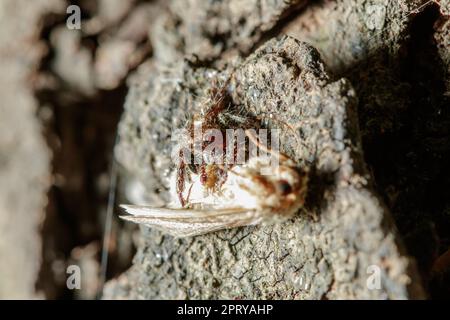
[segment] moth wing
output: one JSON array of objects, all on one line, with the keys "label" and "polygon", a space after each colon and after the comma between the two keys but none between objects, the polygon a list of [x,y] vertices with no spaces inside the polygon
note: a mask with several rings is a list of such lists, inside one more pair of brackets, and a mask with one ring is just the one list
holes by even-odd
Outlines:
[{"label": "moth wing", "polygon": [[155,228],[167,233],[176,237],[184,237],[200,235],[219,230],[224,229],[257,224],[262,221],[262,217],[254,210],[243,208],[198,209],[174,208],[131,205],[120,205],[129,215],[120,216],[122,219]]}]

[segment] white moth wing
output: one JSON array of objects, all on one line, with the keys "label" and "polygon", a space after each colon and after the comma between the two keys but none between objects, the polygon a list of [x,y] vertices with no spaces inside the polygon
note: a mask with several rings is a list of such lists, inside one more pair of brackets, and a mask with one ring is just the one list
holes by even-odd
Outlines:
[{"label": "white moth wing", "polygon": [[251,210],[247,208],[230,208],[208,209],[195,209],[177,208],[157,207],[133,205],[120,205],[130,215],[120,216],[125,220],[155,228],[177,237],[184,237],[200,235],[218,230],[257,224],[262,221],[262,217],[258,214],[256,210]]}]

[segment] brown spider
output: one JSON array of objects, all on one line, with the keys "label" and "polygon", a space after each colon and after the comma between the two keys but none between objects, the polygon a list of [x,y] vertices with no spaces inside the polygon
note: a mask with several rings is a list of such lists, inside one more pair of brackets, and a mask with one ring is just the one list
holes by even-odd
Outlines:
[{"label": "brown spider", "polygon": [[[180,160],[177,168],[176,177],[176,192],[181,206],[185,207],[189,202],[190,191],[186,199],[183,195],[185,190],[186,177],[189,172],[196,174],[200,174],[200,181],[207,189],[214,190],[220,189],[227,179],[227,171],[233,168],[237,155],[237,145],[228,146],[228,141],[222,140],[222,144],[218,145],[222,152],[222,158],[219,164],[209,164],[204,161],[204,152],[206,147],[213,142],[215,137],[202,138],[199,148],[194,147],[195,141],[195,122],[200,123],[202,132],[211,129],[215,129],[221,131],[222,137],[226,137],[226,129],[240,129],[244,131],[247,138],[262,150],[273,155],[274,152],[260,142],[249,129],[257,129],[261,128],[263,120],[266,119],[266,115],[261,115],[255,116],[240,110],[233,103],[232,98],[228,90],[228,86],[231,79],[229,78],[223,85],[219,85],[215,80],[210,90],[210,97],[205,103],[205,107],[198,113],[193,115],[192,120],[188,123],[187,138],[187,143],[190,150],[194,150],[194,156],[189,159],[189,163],[186,163],[181,150],[179,154]],[[270,119],[275,121],[295,133],[295,128],[271,114]],[[232,159],[226,159],[227,148],[233,147]],[[278,152],[276,152],[281,159],[286,159],[287,157]],[[192,160],[201,160],[199,164],[196,161],[192,164]],[[245,157],[250,156],[246,153]]]},{"label": "brown spider", "polygon": [[[231,168],[232,164],[219,165],[205,163],[204,158],[204,151],[207,146],[214,141],[214,136],[207,139],[202,138],[200,150],[194,147],[194,122],[197,121],[201,123],[202,131],[213,129],[219,130],[224,138],[226,135],[226,129],[235,129],[240,128],[247,129],[252,127],[257,122],[253,118],[247,115],[239,115],[233,107],[232,100],[228,90],[229,79],[222,86],[218,86],[215,82],[210,90],[210,99],[205,109],[193,116],[187,131],[190,150],[194,150],[194,159],[201,159],[200,164],[196,163],[186,163],[181,150],[179,154],[180,160],[177,169],[176,191],[182,208],[188,203],[189,195],[186,200],[183,195],[185,188],[185,182],[188,171],[196,174],[200,173],[200,182],[209,189],[214,190],[221,187],[226,180],[227,176],[227,169]],[[222,163],[226,162],[225,156],[226,154],[227,144],[224,140],[219,146],[222,150]],[[233,145],[233,161],[236,156],[236,149]]]}]

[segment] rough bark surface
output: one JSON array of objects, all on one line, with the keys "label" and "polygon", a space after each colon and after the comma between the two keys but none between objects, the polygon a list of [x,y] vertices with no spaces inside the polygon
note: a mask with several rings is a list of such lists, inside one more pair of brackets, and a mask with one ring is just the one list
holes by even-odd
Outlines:
[{"label": "rough bark surface", "polygon": [[[299,165],[311,167],[311,182],[305,207],[290,221],[278,225],[241,228],[183,240],[175,239],[153,230],[138,228],[115,217],[108,250],[110,256],[104,298],[259,298],[330,299],[359,298],[450,298],[450,108],[450,0],[221,0],[36,0],[0,0],[0,298],[94,298],[100,284],[99,271],[100,253],[110,179],[108,168],[118,121],[127,94],[115,155],[121,166],[118,195],[120,204],[131,200],[159,205],[168,201],[167,176],[174,167],[170,156],[172,131],[183,126],[201,104],[214,80],[223,81],[233,75],[230,90],[234,105],[261,116],[273,113],[276,117],[262,125],[283,130],[282,147]],[[66,266],[74,264],[82,268],[82,290],[70,291],[66,286]],[[81,7],[81,30],[68,30],[66,8],[73,4]],[[376,283],[371,276],[381,271],[381,289],[370,290]],[[132,237],[139,250],[127,272],[134,249]]]},{"label": "rough bark surface", "polygon": [[[290,35],[317,47],[330,73],[315,68],[321,63],[314,50],[296,56],[289,44],[271,42],[240,64],[233,59],[235,52],[245,53],[238,41],[226,34],[217,33],[221,45],[214,47],[204,38],[198,41],[198,32],[188,36],[184,27],[165,33],[156,27],[151,36],[155,45],[155,57],[146,69],[132,81],[120,132],[121,141],[116,151],[117,158],[131,173],[145,184],[149,203],[167,202],[164,172],[170,170],[168,143],[171,129],[179,127],[205,92],[204,70],[198,66],[217,67],[207,75],[230,73],[227,61],[237,66],[234,100],[257,114],[272,111],[287,122],[294,123],[305,116],[320,119],[303,125],[298,133],[304,143],[301,147],[292,145],[292,134],[285,135],[286,148],[299,163],[313,163],[315,177],[307,207],[294,221],[278,226],[228,231],[187,241],[171,239],[156,232],[145,230],[132,269],[108,285],[104,297],[172,298],[424,298],[423,278],[430,289],[432,257],[446,250],[445,213],[446,201],[441,189],[446,180],[434,176],[437,171],[402,156],[421,158],[426,147],[415,147],[419,141],[428,141],[437,147],[430,162],[443,167],[447,150],[426,126],[414,125],[412,130],[410,115],[433,96],[432,108],[422,113],[439,137],[445,136],[446,115],[438,118],[432,115],[446,105],[442,83],[448,80],[448,19],[445,1],[436,1],[436,7],[429,1],[342,0],[311,2],[299,13],[291,7],[292,16],[279,20],[272,29],[247,48],[252,48],[279,33]],[[369,290],[366,285],[369,265],[380,267],[383,275],[382,290]],[[170,69],[169,75],[157,70],[169,62],[193,52],[199,59]],[[434,181],[429,188],[439,195],[428,201],[419,186]],[[190,15],[184,15],[181,24],[196,23],[204,31],[206,20],[190,20]],[[417,212],[441,205],[445,208],[434,216]],[[419,261],[421,277],[408,253],[412,252]],[[175,46],[174,36],[186,39],[197,39]],[[424,44],[434,35],[437,51]],[[293,85],[301,92],[291,95],[286,93]],[[349,78],[356,91],[344,80],[332,81],[341,77]],[[425,79],[430,71],[437,75],[430,81]],[[308,73],[316,87],[304,78]],[[393,219],[403,236],[397,234]],[[412,221],[420,221],[419,231]],[[156,121],[147,115],[158,114]],[[160,120],[169,122],[169,126],[161,125]],[[197,45],[203,41],[209,44],[205,47]],[[424,173],[417,177],[417,167]],[[360,138],[366,152],[362,154]],[[365,162],[374,178],[370,178]],[[411,211],[415,212],[412,218],[407,218]],[[318,113],[314,102],[321,106]],[[310,86],[318,90],[313,95]],[[309,58],[314,67],[305,62]],[[178,112],[171,111],[175,104]],[[407,251],[402,244],[406,239]],[[328,131],[327,138],[320,136]]]},{"label": "rough bark surface", "polygon": [[374,177],[375,185],[391,212],[410,253],[416,257],[422,277],[433,297],[446,297],[449,291],[439,275],[434,274],[433,261],[448,250],[449,240],[447,230],[449,226],[448,215],[449,183],[447,165],[449,157],[448,132],[449,120],[448,75],[450,74],[448,24],[448,1],[399,1],[358,1],[346,0],[335,2],[319,2],[303,12],[284,28],[283,32],[316,46],[334,75],[347,77],[354,86],[359,99],[358,110],[365,159]]},{"label": "rough bark surface", "polygon": [[158,19],[155,24],[155,31],[150,35],[156,49],[155,56],[160,62],[169,62],[181,59],[187,54],[194,54],[202,60],[211,60],[217,58],[226,51],[249,53],[250,49],[260,40],[264,33],[269,31],[282,19],[305,5],[308,0],[277,0],[273,1],[263,0],[238,0],[218,1],[188,0],[190,1],[177,0],[168,2],[167,12]]},{"label": "rough bark surface", "polygon": [[[312,179],[305,209],[293,220],[280,225],[241,228],[188,239],[175,239],[153,230],[145,230],[145,242],[140,246],[133,268],[127,273],[130,291],[117,290],[113,281],[105,291],[105,297],[150,298],[203,298],[254,299],[266,298],[281,299],[392,298],[423,298],[418,276],[413,263],[402,249],[388,213],[369,186],[368,175],[362,159],[356,111],[357,100],[354,91],[346,80],[331,81],[315,49],[290,37],[269,41],[235,68],[233,80],[233,103],[257,115],[274,114],[281,121],[299,129],[293,133],[283,128],[282,149],[301,165],[312,167]],[[173,169],[170,156],[170,130],[182,126],[186,115],[199,108],[199,103],[213,77],[222,77],[216,72],[185,63],[183,72],[169,74],[157,73],[152,80],[140,79],[131,88],[120,130],[120,142],[117,148],[118,159],[127,168],[139,173],[139,178],[156,187],[155,181],[166,180],[160,173]],[[381,269],[381,290],[370,290],[367,285],[369,269],[372,264]],[[154,191],[164,195],[164,182]],[[280,127],[276,124],[269,123],[269,127]],[[152,168],[149,163],[161,165]]]}]

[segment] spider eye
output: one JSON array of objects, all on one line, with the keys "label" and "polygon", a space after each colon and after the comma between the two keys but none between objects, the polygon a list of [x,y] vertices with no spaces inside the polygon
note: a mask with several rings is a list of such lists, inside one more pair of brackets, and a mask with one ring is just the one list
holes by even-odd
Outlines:
[{"label": "spider eye", "polygon": [[278,180],[277,187],[278,190],[282,195],[286,195],[291,193],[292,192],[292,188],[290,184],[285,180],[280,180],[279,182]]}]

